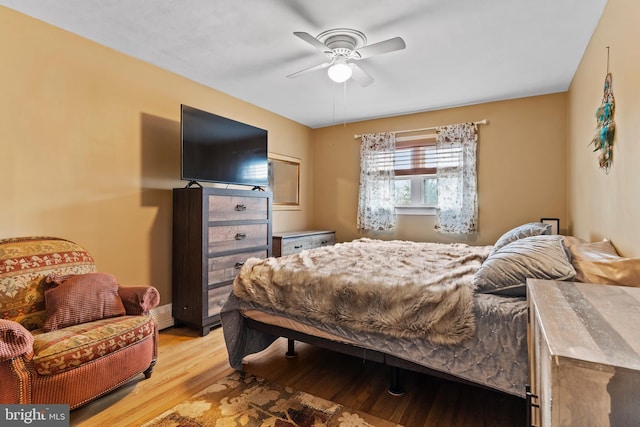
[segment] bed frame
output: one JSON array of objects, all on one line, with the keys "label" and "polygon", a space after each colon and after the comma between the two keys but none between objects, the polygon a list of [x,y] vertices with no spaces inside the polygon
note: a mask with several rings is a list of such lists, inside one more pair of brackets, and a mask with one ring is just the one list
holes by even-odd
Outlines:
[{"label": "bed frame", "polygon": [[390,385],[387,392],[395,396],[401,396],[404,392],[401,376],[404,370],[426,374],[443,379],[474,386],[501,393],[505,393],[480,384],[465,380],[449,374],[429,368],[388,353],[364,348],[354,345],[319,337],[282,327],[272,325],[254,320],[250,318],[244,318],[249,328],[275,336],[287,338],[288,342],[288,348],[285,356],[289,358],[296,358],[295,345],[295,340],[365,360],[382,364],[390,367]]}]

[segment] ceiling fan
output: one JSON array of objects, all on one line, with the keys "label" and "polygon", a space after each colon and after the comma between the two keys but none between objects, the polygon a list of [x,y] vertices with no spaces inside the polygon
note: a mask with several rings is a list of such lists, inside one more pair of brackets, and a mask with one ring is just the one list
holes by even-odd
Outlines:
[{"label": "ceiling fan", "polygon": [[314,37],[305,32],[294,32],[293,34],[310,44],[320,51],[328,55],[329,61],[310,67],[289,75],[287,77],[294,78],[306,73],[321,69],[328,68],[328,75],[334,82],[341,83],[351,78],[361,86],[366,87],[375,80],[353,61],[359,60],[382,54],[404,49],[407,45],[400,36],[366,46],[367,39],[361,31],[345,28],[338,28],[325,31]]}]

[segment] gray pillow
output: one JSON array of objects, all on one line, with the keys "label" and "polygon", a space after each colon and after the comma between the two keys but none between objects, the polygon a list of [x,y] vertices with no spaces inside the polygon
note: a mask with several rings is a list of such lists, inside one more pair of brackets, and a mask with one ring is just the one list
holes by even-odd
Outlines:
[{"label": "gray pillow", "polygon": [[522,238],[512,242],[500,248],[486,259],[474,276],[473,283],[476,293],[489,293],[508,296],[526,296],[526,278],[554,280],[571,280],[575,277],[576,273],[564,244],[563,236],[557,235],[542,235]]},{"label": "gray pillow", "polygon": [[542,235],[551,235],[551,225],[538,222],[533,222],[531,223],[524,224],[510,230],[505,233],[497,240],[490,253],[490,256],[501,248],[517,240],[528,237]]}]

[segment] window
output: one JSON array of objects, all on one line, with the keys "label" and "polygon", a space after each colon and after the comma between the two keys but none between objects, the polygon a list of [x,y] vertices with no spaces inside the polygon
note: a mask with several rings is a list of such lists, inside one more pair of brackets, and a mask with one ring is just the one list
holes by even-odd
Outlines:
[{"label": "window", "polygon": [[437,152],[435,144],[436,134],[407,137],[400,137],[396,138],[395,169],[396,211],[400,214],[406,214],[433,215],[438,202],[437,191],[437,181],[436,174],[438,164],[443,165],[442,153]]},{"label": "window", "polygon": [[395,210],[396,214],[409,215],[435,215],[438,204],[438,182],[437,175],[438,169],[458,170],[462,164],[462,149],[458,147],[436,148],[436,134],[396,137],[396,147],[394,152],[383,152],[377,153],[375,158],[376,170],[394,170]]},{"label": "window", "polygon": [[[476,160],[477,156],[477,123],[471,122],[438,127],[436,135],[425,135],[395,138],[395,133],[383,133],[362,135],[360,188],[358,208],[358,229],[385,230],[394,227],[396,214],[436,214],[436,228],[440,233],[463,234],[476,233],[478,225]],[[361,225],[360,218],[370,218],[383,224],[384,228],[367,228]],[[377,221],[386,217],[388,221]]]},{"label": "window", "polygon": [[437,179],[434,173],[433,175],[396,176],[395,181],[395,187],[396,207],[401,208],[405,207],[434,208],[437,206]]}]

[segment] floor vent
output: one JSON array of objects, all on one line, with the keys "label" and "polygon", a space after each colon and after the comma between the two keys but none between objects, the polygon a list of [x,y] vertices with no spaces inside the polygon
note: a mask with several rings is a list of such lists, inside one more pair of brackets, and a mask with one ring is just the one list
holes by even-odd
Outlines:
[{"label": "floor vent", "polygon": [[172,304],[164,304],[166,305],[159,306],[150,310],[151,315],[158,325],[159,329],[160,330],[168,328],[174,326],[174,320],[172,316]]}]

